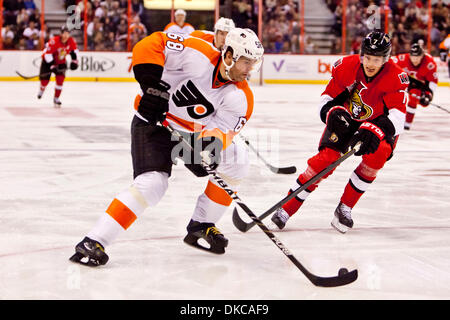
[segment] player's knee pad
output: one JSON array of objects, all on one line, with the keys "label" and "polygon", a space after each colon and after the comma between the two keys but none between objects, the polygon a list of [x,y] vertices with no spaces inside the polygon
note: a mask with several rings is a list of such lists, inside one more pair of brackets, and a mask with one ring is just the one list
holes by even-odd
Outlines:
[{"label": "player's knee pad", "polygon": [[130,187],[118,194],[107,209],[106,212],[118,223],[126,230],[144,211],[149,206],[155,206],[160,201],[167,189],[168,185],[168,174],[163,172],[148,172],[138,176]]},{"label": "player's knee pad", "polygon": [[136,177],[130,189],[133,194],[134,200],[140,201],[143,205],[150,206],[155,206],[161,199],[164,195],[168,187],[168,174],[164,172],[154,171],[150,171],[142,174]]},{"label": "player's knee pad", "polygon": [[[307,162],[310,170],[310,172],[306,178],[309,179],[327,167],[332,163],[337,160],[340,156],[340,152],[337,151],[330,148],[325,147],[320,150],[316,155],[310,158]],[[333,172],[331,171],[327,176]]]},{"label": "player's knee pad", "polygon": [[421,94],[421,90],[416,89],[413,89],[409,90],[409,97],[408,106],[411,108],[416,108],[419,102]]}]

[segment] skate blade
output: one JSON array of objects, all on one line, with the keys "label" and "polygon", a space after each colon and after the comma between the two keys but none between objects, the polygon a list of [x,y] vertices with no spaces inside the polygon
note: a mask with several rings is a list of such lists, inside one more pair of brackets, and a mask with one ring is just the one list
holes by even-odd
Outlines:
[{"label": "skate blade", "polygon": [[223,247],[212,247],[212,246],[209,248],[202,245],[198,243],[198,238],[192,235],[190,235],[188,234],[184,239],[183,241],[187,244],[191,246],[200,250],[216,254],[224,254],[225,252],[225,248]]},{"label": "skate blade", "polygon": [[346,225],[340,223],[338,218],[336,217],[334,217],[331,223],[331,226],[335,228],[338,231],[343,234],[344,234],[348,231],[349,227],[345,226]]}]

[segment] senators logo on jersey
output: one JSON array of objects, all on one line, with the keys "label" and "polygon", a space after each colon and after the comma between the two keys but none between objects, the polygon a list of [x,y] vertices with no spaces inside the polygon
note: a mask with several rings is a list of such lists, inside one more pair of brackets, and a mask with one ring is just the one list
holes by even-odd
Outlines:
[{"label": "senators logo on jersey", "polygon": [[361,92],[367,89],[363,84],[359,83],[353,91],[350,97],[349,107],[349,111],[350,111],[354,119],[360,121],[364,121],[370,118],[373,113],[373,108],[366,104],[364,102],[361,96]]}]

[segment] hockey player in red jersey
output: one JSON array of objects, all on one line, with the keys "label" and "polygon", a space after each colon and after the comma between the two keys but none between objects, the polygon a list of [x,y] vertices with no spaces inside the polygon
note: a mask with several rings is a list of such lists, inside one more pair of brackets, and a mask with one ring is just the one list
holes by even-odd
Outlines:
[{"label": "hockey player in red jersey", "polygon": [[[173,162],[182,155],[185,166],[197,176],[209,176],[199,160],[206,157],[228,185],[236,187],[249,172],[248,149],[233,142],[233,137],[238,134],[252,115],[254,98],[246,79],[253,68],[261,62],[264,49],[256,34],[249,29],[236,28],[228,33],[222,53],[211,44],[198,38],[167,32],[156,32],[140,41],[133,49],[133,71],[142,91],[135,98],[136,113],[131,126],[131,149],[134,180],[132,184],[117,195],[85,238],[75,247],[76,253],[71,257],[71,261],[96,266],[104,264],[109,260],[103,248],[109,245],[147,209],[157,205],[167,190]],[[232,202],[232,198],[211,176],[204,191],[199,197],[189,223],[184,241],[188,245],[217,254],[224,254],[228,241],[215,225],[223,215]],[[180,149],[179,141],[172,138],[168,130],[159,124],[165,120],[195,146],[193,151]],[[202,239],[208,242],[206,247],[197,241]]]},{"label": "hockey player in red jersey", "polygon": [[438,82],[437,69],[437,65],[432,56],[426,53],[420,44],[416,43],[412,45],[409,53],[397,55],[398,56],[392,58],[393,61],[406,72],[407,72],[410,80],[409,90],[409,101],[407,106],[407,110],[405,124],[405,129],[409,130],[412,124],[418,104],[427,107],[433,98],[433,95]]},{"label": "hockey player in red jersey", "polygon": [[55,74],[56,82],[54,96],[54,105],[57,109],[61,106],[61,102],[60,98],[67,68],[66,56],[70,54],[71,58],[70,69],[75,71],[78,67],[77,53],[78,51],[75,40],[70,35],[69,29],[64,25],[61,29],[61,33],[49,40],[49,41],[46,45],[42,55],[42,60],[40,70],[40,86],[37,98],[41,99],[53,73]]},{"label": "hockey player in red jersey", "polygon": [[[354,225],[351,215],[352,209],[366,190],[375,179],[379,171],[391,157],[397,141],[398,135],[403,131],[407,98],[408,76],[389,58],[391,50],[391,42],[388,35],[374,30],[362,40],[360,55],[351,55],[338,60],[334,65],[332,71],[332,77],[321,97],[320,118],[326,125],[319,146],[319,152],[307,161],[307,168],[298,178],[289,193],[300,187],[317,174],[336,160],[351,147],[361,142],[360,149],[354,154],[362,157],[361,162],[351,175],[338,205],[335,211],[332,226],[343,234]],[[301,206],[309,194],[317,188],[319,181],[306,189],[275,212],[271,220],[282,230],[287,221]],[[321,179],[324,179],[333,172],[331,172]]]}]

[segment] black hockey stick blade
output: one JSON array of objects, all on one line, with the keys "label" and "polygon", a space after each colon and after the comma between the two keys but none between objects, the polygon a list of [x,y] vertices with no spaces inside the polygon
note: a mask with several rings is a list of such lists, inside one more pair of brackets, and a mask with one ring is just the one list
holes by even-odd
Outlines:
[{"label": "black hockey stick blade", "polygon": [[[359,144],[353,148],[343,155],[338,159],[309,180],[303,185],[290,194],[285,197],[257,218],[261,221],[293,198],[298,194],[303,191],[323,177],[325,175],[335,168],[352,155],[359,149]],[[253,221],[248,223],[242,220],[236,207],[233,210],[232,221],[236,228],[242,232],[246,232],[257,224]]]},{"label": "black hockey stick blade", "polygon": [[238,203],[239,205],[247,214],[253,221],[262,230],[283,253],[298,268],[314,285],[322,287],[336,287],[346,285],[355,281],[358,277],[358,273],[356,269],[349,272],[346,268],[341,268],[339,271],[337,276],[331,277],[323,277],[315,275],[308,271],[295,257],[274,234],[269,230],[267,226],[262,223],[260,219],[243,203]]},{"label": "black hockey stick blade", "polygon": [[292,174],[296,172],[297,170],[295,166],[283,167],[276,167],[267,162],[261,155],[257,149],[249,142],[248,138],[245,137],[241,135],[239,135],[240,137],[245,143],[257,156],[273,173],[280,174]]},{"label": "black hockey stick blade", "polygon": [[282,168],[275,167],[269,164],[266,164],[269,169],[273,172],[277,174],[291,174],[296,173],[297,170],[295,166],[284,167],[280,167]]},{"label": "black hockey stick blade", "polygon": [[26,76],[17,71],[15,71],[17,75],[18,75],[22,78],[26,80],[32,79],[38,77],[39,77],[39,75],[33,76]]},{"label": "black hockey stick blade", "polygon": [[336,287],[346,285],[351,283],[358,279],[358,273],[357,269],[356,269],[349,272],[339,272],[338,276],[332,277],[320,277],[312,275],[308,278],[314,285],[322,287]]}]

